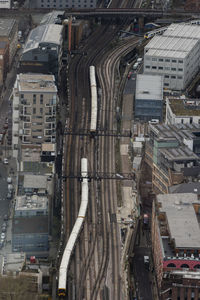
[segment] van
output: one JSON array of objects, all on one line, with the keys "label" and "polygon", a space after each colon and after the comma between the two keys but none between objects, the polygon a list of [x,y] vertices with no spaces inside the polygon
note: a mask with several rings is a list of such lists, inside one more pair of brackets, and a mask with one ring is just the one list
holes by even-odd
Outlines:
[{"label": "van", "polygon": [[133,66],[133,70],[137,70],[137,69],[139,65],[139,63],[137,61]]},{"label": "van", "polygon": [[155,124],[153,125],[158,124],[159,124],[159,119],[153,119],[149,121],[149,124]]},{"label": "van", "polygon": [[141,63],[143,59],[142,58],[138,58],[137,61],[137,63],[141,64],[139,63]]}]

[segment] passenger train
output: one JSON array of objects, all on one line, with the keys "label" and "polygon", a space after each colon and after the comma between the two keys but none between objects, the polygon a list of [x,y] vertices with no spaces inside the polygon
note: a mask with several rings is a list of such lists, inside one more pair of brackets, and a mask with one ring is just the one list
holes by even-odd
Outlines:
[{"label": "passenger train", "polygon": [[[145,33],[144,38],[147,39],[151,38],[156,35],[160,35],[164,33],[170,26],[170,25],[162,27],[161,28],[150,31]],[[193,20],[186,22],[180,23],[178,24],[193,25],[200,25],[200,20],[198,19],[194,20]]]},{"label": "passenger train", "polygon": [[88,163],[86,158],[82,158],[81,161],[81,173],[82,181],[81,186],[82,190],[81,195],[81,203],[76,221],[73,228],[67,243],[64,251],[59,269],[58,286],[58,295],[60,298],[64,298],[66,296],[67,292],[66,287],[67,283],[68,267],[69,269],[70,259],[72,254],[77,240],[81,231],[86,215],[88,203],[88,169]]},{"label": "passenger train", "polygon": [[90,131],[91,133],[95,133],[97,128],[97,110],[98,112],[97,103],[97,88],[95,72],[95,68],[94,66],[90,66],[90,80],[91,98],[91,116]]}]

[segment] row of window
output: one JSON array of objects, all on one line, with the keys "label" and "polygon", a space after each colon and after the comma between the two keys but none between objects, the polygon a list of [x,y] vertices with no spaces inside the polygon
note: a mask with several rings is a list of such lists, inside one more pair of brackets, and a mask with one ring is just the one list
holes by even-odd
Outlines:
[{"label": "row of window", "polygon": [[[82,2],[87,3],[87,0],[82,1],[84,0],[78,0],[79,4],[80,2],[84,3]],[[57,3],[55,2],[59,2],[57,0],[53,0],[52,2]],[[72,0],[71,1],[73,4],[77,1]],[[44,3],[46,1],[42,0],[41,1],[41,3]],[[51,2],[50,0],[46,0],[47,3]],[[88,1],[91,3],[93,3],[93,0]],[[69,0],[65,0],[66,3],[70,1]],[[63,1],[61,0],[60,0],[60,4],[63,4],[61,2]]]},{"label": "row of window", "polygon": [[[74,8],[79,7],[79,8],[83,7],[86,8],[90,6],[88,5],[85,4],[81,6],[80,4],[78,5],[73,5],[75,4],[70,5],[66,4],[65,6],[61,4],[59,6],[61,9],[62,7],[71,8],[71,7]],[[41,4],[41,8],[48,8],[53,7],[55,8],[59,5],[55,6],[57,5],[55,4],[51,6],[49,4],[45,5]],[[90,7],[93,8],[91,7],[95,7],[95,5],[91,4]]]},{"label": "row of window", "polygon": [[[178,63],[176,62],[181,63],[183,63],[183,60],[172,59],[166,58],[167,59],[159,58],[159,59],[154,57],[153,56],[151,60],[153,61],[166,62]],[[147,60],[150,60],[150,57],[146,57]]]},{"label": "row of window", "polygon": [[170,79],[168,78],[175,79],[183,79],[183,76],[179,76],[171,75],[172,76],[168,75],[165,75],[164,78],[168,79],[166,78]]},{"label": "row of window", "polygon": [[176,69],[178,68],[174,68],[159,66],[152,66],[146,65],[145,67],[146,69],[150,69],[150,68],[154,70],[168,70],[169,72],[169,70],[173,71],[177,71],[182,72],[183,70],[183,68],[180,68]]}]

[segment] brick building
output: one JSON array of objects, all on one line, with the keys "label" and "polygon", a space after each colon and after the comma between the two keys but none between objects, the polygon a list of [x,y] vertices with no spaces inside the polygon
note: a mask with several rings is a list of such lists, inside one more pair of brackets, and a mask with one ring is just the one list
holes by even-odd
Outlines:
[{"label": "brick building", "polygon": [[192,193],[176,194],[157,195],[156,201],[153,203],[152,216],[152,251],[155,270],[160,297],[163,300],[168,299],[179,300],[199,299],[200,291],[200,231],[199,224],[200,202],[197,195]]},{"label": "brick building", "polygon": [[0,86],[2,86],[6,78],[9,68],[8,63],[7,63],[9,59],[9,52],[8,43],[3,41],[1,42],[0,43]]}]

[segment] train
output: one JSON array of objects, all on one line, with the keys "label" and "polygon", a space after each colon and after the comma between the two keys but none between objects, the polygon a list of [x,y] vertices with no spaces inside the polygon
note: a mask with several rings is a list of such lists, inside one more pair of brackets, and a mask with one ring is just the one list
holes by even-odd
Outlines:
[{"label": "train", "polygon": [[58,295],[60,299],[62,299],[66,297],[67,291],[67,278],[69,265],[70,263],[70,259],[72,254],[83,225],[86,216],[88,204],[88,162],[87,158],[82,158],[81,161],[81,180],[82,178],[81,187],[81,202],[77,218],[72,230],[72,231],[68,240],[64,251],[59,269],[58,284]]},{"label": "train", "polygon": [[[151,38],[156,35],[160,35],[164,33],[170,26],[170,25],[162,27],[161,28],[150,31],[145,33],[144,38],[147,39]],[[193,25],[200,25],[200,20],[198,19],[194,19],[196,20],[192,20],[187,22],[182,22],[178,24]]]},{"label": "train", "polygon": [[90,130],[91,134],[95,134],[97,127],[97,113],[98,109],[97,96],[97,88],[96,79],[95,70],[95,66],[90,66],[89,71],[90,69],[90,81],[91,99],[91,117]]}]

